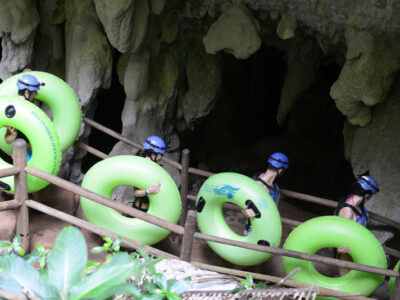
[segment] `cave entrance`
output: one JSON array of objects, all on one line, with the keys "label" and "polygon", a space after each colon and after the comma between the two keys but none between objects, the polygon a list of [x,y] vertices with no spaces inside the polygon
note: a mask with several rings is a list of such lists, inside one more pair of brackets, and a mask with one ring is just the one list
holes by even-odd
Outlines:
[{"label": "cave entrance", "polygon": [[[126,96],[125,94],[124,87],[119,83],[116,64],[114,64],[113,71],[112,80],[110,89],[101,89],[96,98],[96,107],[93,116],[93,120],[119,133],[122,131],[122,125],[121,116],[125,101]],[[92,128],[89,137],[88,144],[98,150],[107,154],[112,150],[113,146],[117,143],[116,139],[96,129]],[[86,154],[82,161],[82,172],[86,173],[89,168],[102,159],[90,154]],[[118,57],[113,59],[118,61]]]},{"label": "cave entrance", "polygon": [[[351,167],[344,157],[343,127],[345,119],[337,109],[334,102],[329,95],[330,88],[340,74],[340,68],[336,63],[328,62],[322,63],[312,85],[291,109],[283,126],[277,124],[276,117],[282,88],[287,69],[285,53],[275,47],[263,45],[259,51],[246,60],[235,59],[231,54],[223,54],[221,61],[223,69],[221,93],[211,113],[192,131],[186,131],[181,136],[182,146],[191,149],[191,165],[214,172],[231,171],[242,173],[250,176],[258,171],[265,171],[268,156],[274,152],[284,152],[290,157],[290,168],[279,180],[279,185],[283,188],[312,195],[334,199],[338,199],[348,192],[348,188],[354,179]],[[313,209],[313,205],[298,200],[299,205]],[[318,205],[318,214],[323,213],[324,209]],[[332,214],[330,207],[328,214]]]}]

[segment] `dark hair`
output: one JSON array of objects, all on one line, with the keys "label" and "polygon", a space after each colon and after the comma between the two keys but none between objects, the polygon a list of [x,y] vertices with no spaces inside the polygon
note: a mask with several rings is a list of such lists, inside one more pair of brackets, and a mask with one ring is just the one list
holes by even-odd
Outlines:
[{"label": "dark hair", "polygon": [[269,170],[273,171],[278,172],[278,170],[281,168],[276,168],[276,167],[269,163],[268,162],[267,169],[268,170]]},{"label": "dark hair", "polygon": [[18,91],[18,95],[21,96],[25,96],[24,93],[25,95],[25,90],[28,90],[26,89],[19,89]]},{"label": "dark hair", "polygon": [[368,190],[364,190],[361,185],[357,182],[354,182],[352,185],[352,193],[356,195],[362,196],[362,197],[368,194],[372,195],[372,191]]},{"label": "dark hair", "polygon": [[139,150],[136,155],[139,156],[143,157],[150,156],[152,155],[150,154],[158,154],[152,149],[146,149],[142,150]]}]

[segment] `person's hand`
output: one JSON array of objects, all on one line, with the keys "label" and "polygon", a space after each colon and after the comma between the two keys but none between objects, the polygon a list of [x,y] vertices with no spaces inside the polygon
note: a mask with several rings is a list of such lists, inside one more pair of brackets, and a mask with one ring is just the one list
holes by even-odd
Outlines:
[{"label": "person's hand", "polygon": [[245,208],[247,209],[242,210],[242,212],[247,218],[251,218],[256,216],[256,214],[253,209],[249,208]]},{"label": "person's hand", "polygon": [[158,193],[161,187],[161,184],[160,183],[153,185],[149,186],[146,190],[147,194],[154,194]]},{"label": "person's hand", "polygon": [[17,135],[17,129],[7,125],[4,126],[7,128],[7,132],[6,130],[5,140],[8,145],[9,144],[13,142],[16,139]]},{"label": "person's hand", "polygon": [[339,247],[338,249],[338,253],[347,254],[351,252],[351,251],[350,247],[346,246],[342,247]]}]

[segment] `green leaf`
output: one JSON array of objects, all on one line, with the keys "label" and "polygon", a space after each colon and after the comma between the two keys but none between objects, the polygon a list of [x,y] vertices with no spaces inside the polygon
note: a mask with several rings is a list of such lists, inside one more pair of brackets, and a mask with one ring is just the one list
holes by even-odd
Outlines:
[{"label": "green leaf", "polygon": [[103,237],[103,239],[106,243],[111,244],[112,243],[112,239],[110,237],[106,236],[107,237]]},{"label": "green leaf", "polygon": [[168,289],[167,282],[167,281],[164,275],[160,273],[156,273],[154,274],[153,274],[152,278],[155,284],[161,289],[166,290]]},{"label": "green leaf", "polygon": [[241,290],[245,290],[247,288],[241,287],[237,287],[239,288],[236,288],[232,290],[231,289],[231,293],[235,293]]},{"label": "green leaf", "polygon": [[12,244],[10,242],[6,241],[0,241],[0,248],[8,248],[12,246]]},{"label": "green leaf", "polygon": [[142,294],[138,297],[136,298],[139,300],[160,300],[164,299],[164,294],[154,294],[144,293],[140,293]]},{"label": "green leaf", "polygon": [[98,246],[91,249],[92,254],[93,253],[99,253],[104,252],[104,248],[102,246]]},{"label": "green leaf", "polygon": [[122,240],[122,238],[118,237],[120,238],[118,238],[113,242],[112,246],[112,250],[115,251],[119,251],[120,249],[120,244]]},{"label": "green leaf", "polygon": [[21,242],[21,237],[19,234],[14,237],[12,242],[13,246],[20,246]]},{"label": "green leaf", "polygon": [[145,289],[151,293],[154,294],[157,292],[158,288],[156,284],[155,283],[146,281],[146,282],[143,283],[143,285],[144,289]]},{"label": "green leaf", "polygon": [[166,294],[167,299],[172,300],[181,300],[181,299],[180,295],[172,292],[168,291]]},{"label": "green leaf", "polygon": [[52,250],[48,258],[48,275],[52,282],[63,295],[67,295],[68,289],[79,281],[81,272],[86,265],[87,259],[87,250],[86,243],[82,234],[77,228],[71,226],[65,227],[57,237]]},{"label": "green leaf", "polygon": [[114,286],[109,289],[105,291],[100,295],[96,297],[96,300],[109,299],[114,296],[119,295],[133,295],[137,298],[141,295],[140,291],[132,284],[134,283],[122,283],[124,284]]},{"label": "green leaf", "polygon": [[169,291],[175,293],[180,294],[186,291],[190,288],[190,284],[189,283],[191,279],[190,277],[187,277],[182,280],[175,282],[169,289]]},{"label": "green leaf", "polygon": [[126,253],[117,253],[112,257],[110,261],[100,267],[99,269],[85,277],[84,277],[82,281],[70,289],[69,299],[73,300],[87,298],[95,298],[99,297],[106,291],[115,286],[125,283],[127,279],[129,279],[133,272],[134,268],[133,258]]},{"label": "green leaf", "polygon": [[32,265],[34,263],[40,261],[41,257],[42,257],[38,250],[36,250],[32,252],[24,257],[25,261],[30,264]]},{"label": "green leaf", "polygon": [[[36,296],[42,299],[48,299],[56,296],[53,291],[40,275],[39,272],[23,259],[20,257],[15,256],[15,257],[8,256],[6,257],[0,257],[0,268],[2,271],[0,274],[1,279],[0,282],[0,289],[19,295],[23,296],[20,291],[24,288],[29,291]],[[17,291],[13,289],[18,286]]]},{"label": "green leaf", "polygon": [[253,284],[253,279],[251,275],[250,274],[246,274],[246,279],[248,283],[252,286]]},{"label": "green leaf", "polygon": [[267,284],[263,282],[260,282],[256,284],[254,288],[263,289],[267,288]]},{"label": "green leaf", "polygon": [[24,256],[25,254],[25,252],[22,247],[18,246],[15,246],[14,249],[20,256]]}]

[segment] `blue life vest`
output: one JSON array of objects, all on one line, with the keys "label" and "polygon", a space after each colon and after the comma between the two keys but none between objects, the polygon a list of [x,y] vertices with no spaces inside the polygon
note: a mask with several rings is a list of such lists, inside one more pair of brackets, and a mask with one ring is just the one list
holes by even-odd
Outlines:
[{"label": "blue life vest", "polygon": [[266,187],[267,187],[270,192],[270,195],[274,201],[277,206],[278,206],[280,191],[279,187],[278,186],[274,181],[273,186],[271,186],[265,182],[265,181],[258,177],[263,173],[259,172],[255,174],[252,177],[254,180],[259,181]]},{"label": "blue life vest", "polygon": [[366,226],[367,222],[368,222],[369,216],[368,210],[364,207],[363,203],[360,205],[361,213],[352,205],[346,202],[346,201],[350,196],[346,197],[345,197],[339,200],[338,204],[335,210],[334,215],[338,216],[340,211],[343,207],[347,207],[351,208],[354,213],[355,213],[357,218],[356,222],[363,226]]}]

